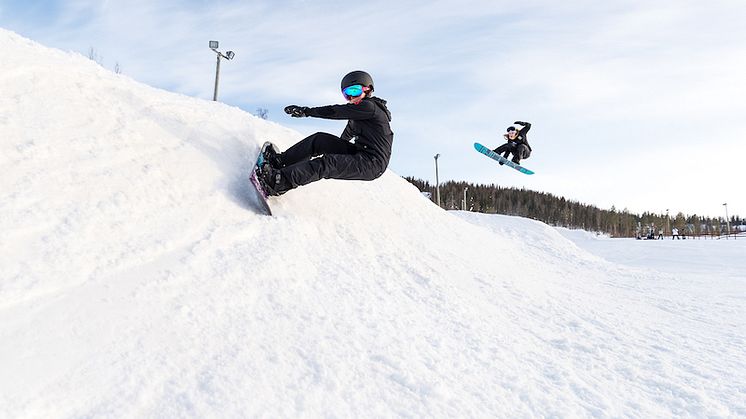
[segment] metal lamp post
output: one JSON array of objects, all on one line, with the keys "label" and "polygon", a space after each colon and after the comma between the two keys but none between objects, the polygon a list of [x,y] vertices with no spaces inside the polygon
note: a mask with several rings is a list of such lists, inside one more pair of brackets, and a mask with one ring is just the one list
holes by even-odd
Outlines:
[{"label": "metal lamp post", "polygon": [[666,209],[666,213],[667,231],[670,232],[671,232],[670,226],[669,209]]},{"label": "metal lamp post", "polygon": [[463,192],[464,194],[463,201],[462,210],[466,211],[467,209],[467,192],[469,188],[467,187],[465,187]]},{"label": "metal lamp post", "polygon": [[210,49],[214,51],[217,55],[216,73],[215,80],[214,92],[213,101],[217,101],[218,92],[219,78],[221,58],[226,58],[224,59],[230,60],[234,58],[235,54],[233,51],[227,51],[225,55],[216,49],[220,46],[218,41],[210,41],[209,44]]},{"label": "metal lamp post", "polygon": [[440,155],[441,154],[436,154],[434,157],[435,161],[436,177],[436,196],[437,204],[440,208],[441,202],[439,186],[438,164],[438,159]]}]

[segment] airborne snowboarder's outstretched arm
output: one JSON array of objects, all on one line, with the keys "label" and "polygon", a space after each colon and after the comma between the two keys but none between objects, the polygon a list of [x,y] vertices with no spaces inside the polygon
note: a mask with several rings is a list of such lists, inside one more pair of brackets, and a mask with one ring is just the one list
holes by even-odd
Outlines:
[{"label": "airborne snowboarder's outstretched arm", "polygon": [[531,127],[531,123],[527,122],[519,121],[515,121],[514,124],[520,125],[524,126],[518,131],[523,134],[527,133],[530,129]]}]

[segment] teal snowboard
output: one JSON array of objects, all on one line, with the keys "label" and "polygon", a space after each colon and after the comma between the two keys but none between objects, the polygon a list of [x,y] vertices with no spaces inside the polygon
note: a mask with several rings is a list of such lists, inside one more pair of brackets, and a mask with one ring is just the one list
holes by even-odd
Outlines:
[{"label": "teal snowboard", "polygon": [[494,152],[494,151],[484,146],[479,143],[474,143],[474,146],[477,151],[499,162],[501,162],[505,165],[513,168],[525,174],[530,175],[534,174],[534,172],[519,165]]}]

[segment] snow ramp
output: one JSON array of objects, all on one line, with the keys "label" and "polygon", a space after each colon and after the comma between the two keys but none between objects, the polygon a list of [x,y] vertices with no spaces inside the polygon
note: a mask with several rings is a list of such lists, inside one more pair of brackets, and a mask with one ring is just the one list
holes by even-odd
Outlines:
[{"label": "snow ramp", "polygon": [[[275,217],[260,216],[249,189],[248,171],[261,143],[270,139],[285,149],[303,135],[229,106],[159,90],[108,71],[80,55],[47,48],[0,29],[0,52],[13,60],[0,61],[0,365],[0,417],[402,417],[663,416],[684,412],[725,416],[744,412],[737,381],[711,379],[721,371],[739,371],[737,358],[702,363],[697,349],[723,330],[704,326],[678,332],[682,314],[663,309],[643,297],[652,278],[596,259],[560,237],[535,235],[528,242],[519,221],[507,234],[440,210],[390,170],[375,182],[321,181],[271,200]],[[341,131],[341,124],[330,122],[329,131]],[[735,349],[725,345],[718,355]]]}]

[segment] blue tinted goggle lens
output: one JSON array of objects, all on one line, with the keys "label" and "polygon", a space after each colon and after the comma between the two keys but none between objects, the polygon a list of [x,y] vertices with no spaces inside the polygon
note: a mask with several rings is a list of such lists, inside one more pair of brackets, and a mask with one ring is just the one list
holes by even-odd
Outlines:
[{"label": "blue tinted goggle lens", "polygon": [[354,85],[347,87],[343,90],[343,95],[347,98],[360,96],[363,92],[363,86],[358,84],[359,85]]}]

